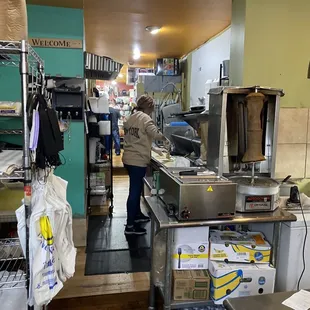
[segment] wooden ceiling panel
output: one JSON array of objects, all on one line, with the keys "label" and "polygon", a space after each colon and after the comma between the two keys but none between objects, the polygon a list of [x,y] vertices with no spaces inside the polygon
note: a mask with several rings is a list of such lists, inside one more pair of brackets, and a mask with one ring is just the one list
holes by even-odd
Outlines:
[{"label": "wooden ceiling panel", "polygon": [[[141,57],[139,61],[135,61],[135,65],[144,66],[153,66],[155,59],[162,57],[180,57],[190,52],[224,29],[230,24],[232,0],[83,0],[27,0],[27,3],[33,4],[75,8],[84,8],[84,15],[86,46],[87,51],[98,55],[111,57],[118,61],[125,63],[132,60],[133,49],[138,46],[141,51]],[[160,33],[154,36],[144,30],[146,26],[162,26]]]},{"label": "wooden ceiling panel", "polygon": [[[93,0],[84,0],[84,11],[87,51],[94,53],[111,57],[118,61],[125,63],[132,60],[132,52],[135,47],[139,47],[141,51],[141,60],[135,61],[135,65],[145,65],[152,66],[156,58],[174,56],[179,57],[193,50],[224,29],[230,24],[231,16],[231,0],[130,0],[115,0],[111,1]],[[150,25],[162,26],[160,33],[154,36],[145,31],[145,27]]]}]

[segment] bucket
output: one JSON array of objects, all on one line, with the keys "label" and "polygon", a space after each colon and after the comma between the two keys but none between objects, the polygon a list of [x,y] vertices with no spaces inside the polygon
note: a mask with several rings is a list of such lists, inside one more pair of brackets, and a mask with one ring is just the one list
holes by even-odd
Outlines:
[{"label": "bucket", "polygon": [[111,134],[110,121],[103,120],[105,121],[99,121],[99,133],[101,136],[104,135],[109,135]]},{"label": "bucket", "polygon": [[99,113],[99,108],[98,103],[99,99],[98,101],[99,98],[93,97],[89,97],[89,102],[91,110],[94,113]]}]

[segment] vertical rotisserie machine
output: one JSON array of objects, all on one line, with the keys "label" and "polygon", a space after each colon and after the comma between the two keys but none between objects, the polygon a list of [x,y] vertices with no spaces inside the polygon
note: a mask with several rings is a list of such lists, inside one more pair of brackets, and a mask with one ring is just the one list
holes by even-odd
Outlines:
[{"label": "vertical rotisserie machine", "polygon": [[208,142],[207,161],[207,167],[218,174],[228,177],[237,184],[237,195],[236,210],[242,212],[272,211],[277,208],[279,197],[279,184],[273,179],[275,172],[280,97],[284,95],[283,91],[279,89],[266,88],[258,86],[252,87],[218,87],[210,90]]}]

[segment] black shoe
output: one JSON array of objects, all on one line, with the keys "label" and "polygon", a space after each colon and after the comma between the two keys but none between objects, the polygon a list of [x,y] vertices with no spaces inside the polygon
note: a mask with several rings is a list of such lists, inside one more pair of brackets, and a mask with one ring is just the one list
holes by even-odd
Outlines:
[{"label": "black shoe", "polygon": [[126,226],[125,231],[124,230],[125,235],[142,235],[146,234],[146,230],[145,229],[138,226],[134,226],[130,227]]},{"label": "black shoe", "polygon": [[139,214],[135,220],[135,223],[143,223],[148,222],[150,221],[150,217],[146,216],[142,213],[140,214]]}]

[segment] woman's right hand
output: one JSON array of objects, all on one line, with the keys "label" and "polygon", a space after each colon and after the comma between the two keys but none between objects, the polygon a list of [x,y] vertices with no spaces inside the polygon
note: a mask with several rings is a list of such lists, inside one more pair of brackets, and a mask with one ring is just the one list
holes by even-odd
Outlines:
[{"label": "woman's right hand", "polygon": [[157,147],[153,147],[152,150],[157,154],[160,156],[163,156],[165,151],[166,153],[167,151],[165,149]]}]

